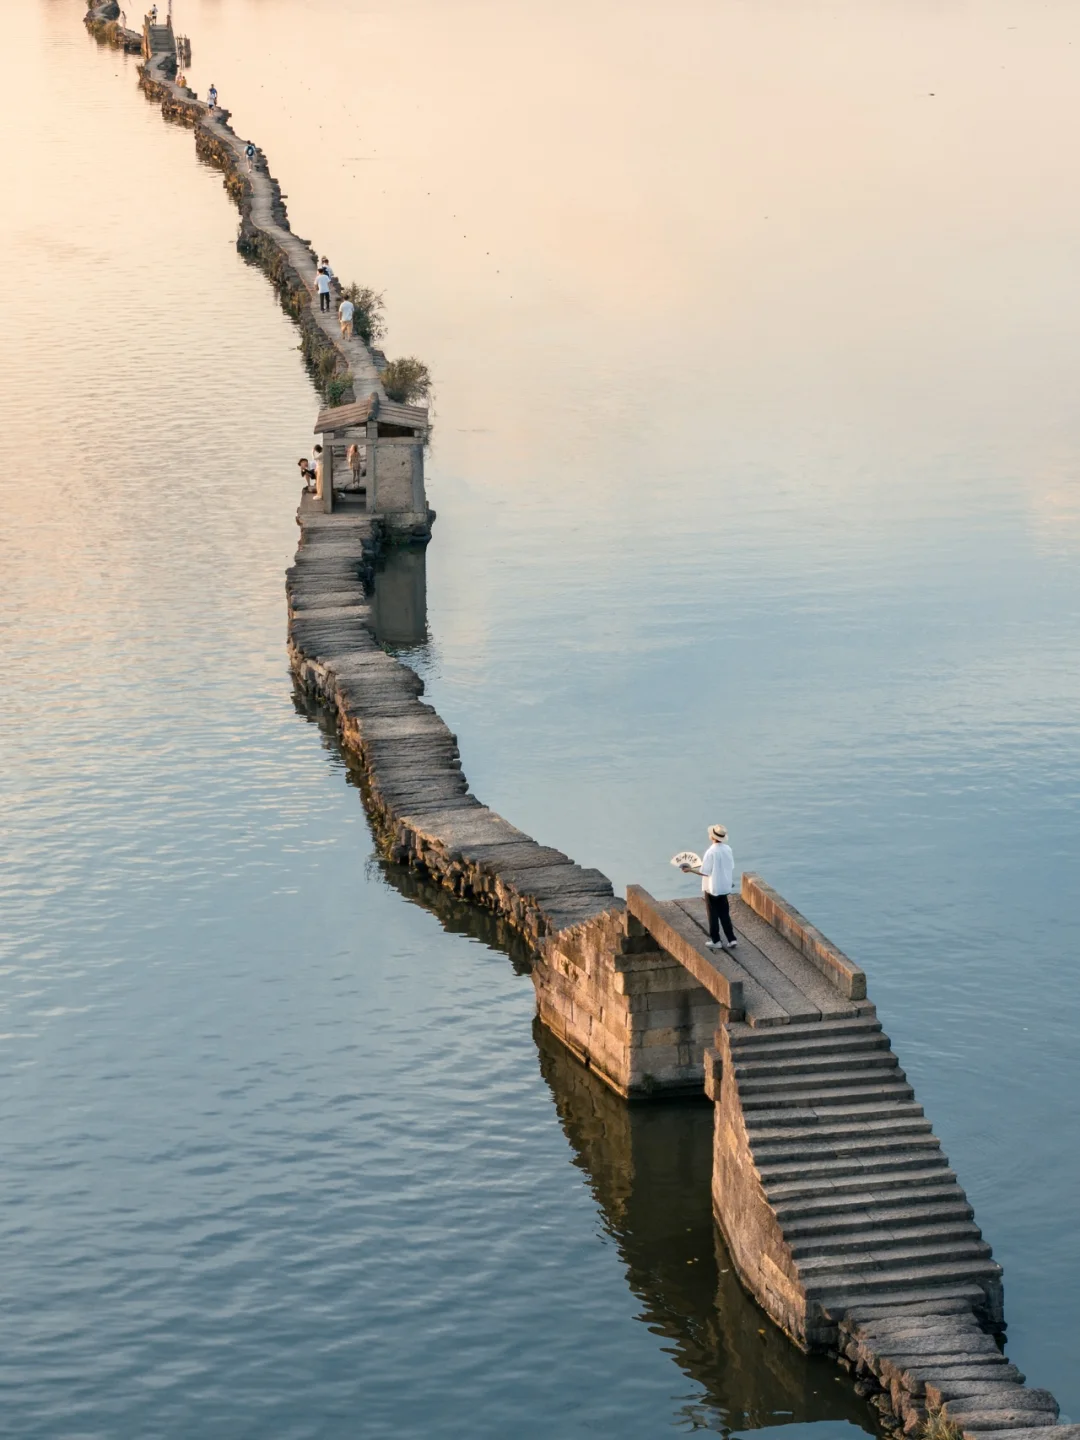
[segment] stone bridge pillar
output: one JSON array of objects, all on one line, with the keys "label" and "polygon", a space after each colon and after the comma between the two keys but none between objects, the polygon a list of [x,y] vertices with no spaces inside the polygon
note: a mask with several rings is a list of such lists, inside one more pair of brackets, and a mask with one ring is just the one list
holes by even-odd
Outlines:
[{"label": "stone bridge pillar", "polygon": [[660,948],[644,926],[618,902],[611,910],[596,918],[548,937],[533,972],[539,1018],[570,1050],[620,1095],[633,1099],[675,1094],[703,1094],[703,1058],[718,1023],[719,1003],[672,956]]}]

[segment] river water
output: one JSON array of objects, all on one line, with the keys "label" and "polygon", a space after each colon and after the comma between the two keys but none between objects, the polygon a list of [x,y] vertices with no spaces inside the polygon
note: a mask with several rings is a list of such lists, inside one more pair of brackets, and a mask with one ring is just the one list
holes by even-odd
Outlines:
[{"label": "river water", "polygon": [[[438,386],[429,488],[439,516],[427,564],[430,639],[411,653],[460,743],[475,792],[541,841],[666,895],[681,891],[665,859],[723,819],[742,867],[762,872],[865,966],[885,1023],[1005,1268],[1011,1357],[1080,1418],[1077,1337],[1080,1074],[1076,999],[1080,430],[1072,389],[1080,354],[1079,197],[1071,181],[1080,25],[1069,6],[734,3],[503,5],[412,0],[347,11],[327,0],[186,0],[175,19],[194,39],[193,85],[216,83],[239,131],[265,146],[293,216],[345,276],[386,289],[389,352],[427,358]],[[216,177],[137,91],[133,64],[85,38],[78,0],[30,0],[5,18],[2,390],[4,797],[0,1382],[6,1432],[19,1436],[644,1437],[696,1429],[823,1439],[872,1428],[870,1414],[831,1367],[799,1357],[740,1294],[710,1226],[708,1109],[627,1111],[532,1027],[532,992],[519,958],[485,922],[377,862],[357,794],[331,736],[294,702],[284,655],[283,571],[295,545],[295,458],[308,446],[316,398],[267,283],[235,255],[235,216]]]}]

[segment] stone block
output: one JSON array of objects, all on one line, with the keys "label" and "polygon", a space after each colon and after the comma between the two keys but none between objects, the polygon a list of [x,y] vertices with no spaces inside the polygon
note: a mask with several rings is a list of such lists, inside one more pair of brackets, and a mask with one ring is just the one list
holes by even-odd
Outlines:
[{"label": "stone block", "polygon": [[1030,1389],[1014,1383],[1000,1382],[944,1380],[928,1381],[925,1388],[927,1406],[931,1408],[971,1410],[989,1408],[1011,1410],[1029,1410],[1050,1413],[1057,1419],[1059,1408],[1053,1395],[1045,1389]]},{"label": "stone block", "polygon": [[706,1095],[715,1102],[719,1100],[723,1069],[723,1064],[721,1055],[715,1048],[707,1047],[704,1052],[703,1060],[704,1080],[704,1087]]},{"label": "stone block", "polygon": [[954,1410],[949,1405],[942,1410],[946,1417],[966,1433],[970,1431],[980,1435],[1025,1427],[1044,1429],[1054,1425],[1056,1417],[1037,1411],[1015,1410],[1008,1411],[1002,1410]]}]

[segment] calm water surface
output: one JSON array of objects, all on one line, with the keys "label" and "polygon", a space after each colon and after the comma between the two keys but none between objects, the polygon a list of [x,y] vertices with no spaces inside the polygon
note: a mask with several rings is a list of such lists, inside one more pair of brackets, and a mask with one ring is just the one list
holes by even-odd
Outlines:
[{"label": "calm water surface", "polygon": [[[759,869],[866,965],[883,1016],[1005,1267],[1011,1356],[1080,1417],[1076,1356],[1080,1250],[1071,1221],[1080,1175],[1076,988],[1080,435],[1073,394],[1080,342],[1075,266],[1080,209],[1071,174],[1080,25],[1068,6],[698,5],[504,5],[414,1],[347,12],[325,0],[186,0],[176,19],[195,42],[194,84],[216,85],[283,181],[296,228],[325,247],[342,275],[387,288],[390,352],[424,355],[439,387],[430,490],[440,516],[428,561],[431,641],[416,654],[479,795],[526,829],[614,876],[676,893],[665,858],[722,817],[745,867]],[[375,861],[361,807],[332,739],[294,702],[284,658],[282,572],[294,547],[295,459],[308,444],[315,397],[267,284],[234,254],[235,216],[214,176],[136,91],[133,65],[86,41],[76,0],[30,0],[5,20],[4,286],[0,378],[4,567],[3,1178],[0,1370],[5,1424],[15,1436],[650,1436],[695,1428],[831,1437],[872,1422],[831,1368],[803,1361],[740,1295],[708,1218],[708,1110],[626,1111],[532,1028],[532,989],[497,933]]]}]

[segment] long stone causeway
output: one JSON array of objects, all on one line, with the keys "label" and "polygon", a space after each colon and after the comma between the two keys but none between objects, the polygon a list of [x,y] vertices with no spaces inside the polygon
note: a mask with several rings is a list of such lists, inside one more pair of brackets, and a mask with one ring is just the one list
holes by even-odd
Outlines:
[{"label": "long stone causeway", "polygon": [[[628,1103],[669,1096],[707,1097],[714,1107],[712,1207],[742,1283],[797,1346],[833,1354],[870,1396],[887,1429],[1006,1440],[1080,1440],[1080,1425],[1061,1424],[1053,1395],[1030,1387],[1005,1355],[1002,1273],[867,995],[865,973],[760,878],[747,873],[732,908],[738,953],[709,951],[702,900],[658,900],[636,885],[620,900],[607,877],[534,840],[480,802],[468,789],[456,738],[424,697],[424,682],[377,641],[371,575],[389,536],[384,516],[356,506],[332,512],[306,493],[297,512],[301,540],[287,578],[289,656],[297,685],[328,710],[361,770],[365,806],[381,851],[467,900],[497,913],[529,944],[539,1018],[564,1046]],[[251,174],[226,111],[213,110],[176,82],[175,47],[168,27],[122,30],[114,3],[90,7],[86,24],[104,42],[142,54],[141,84],[170,118],[195,129],[198,154],[219,168],[242,213],[238,249],[265,270],[312,346],[331,346],[353,377],[355,395],[385,399],[376,358],[360,340],[342,341],[332,315],[320,315],[314,296],[315,253],[291,232],[281,194],[260,152]]]}]

